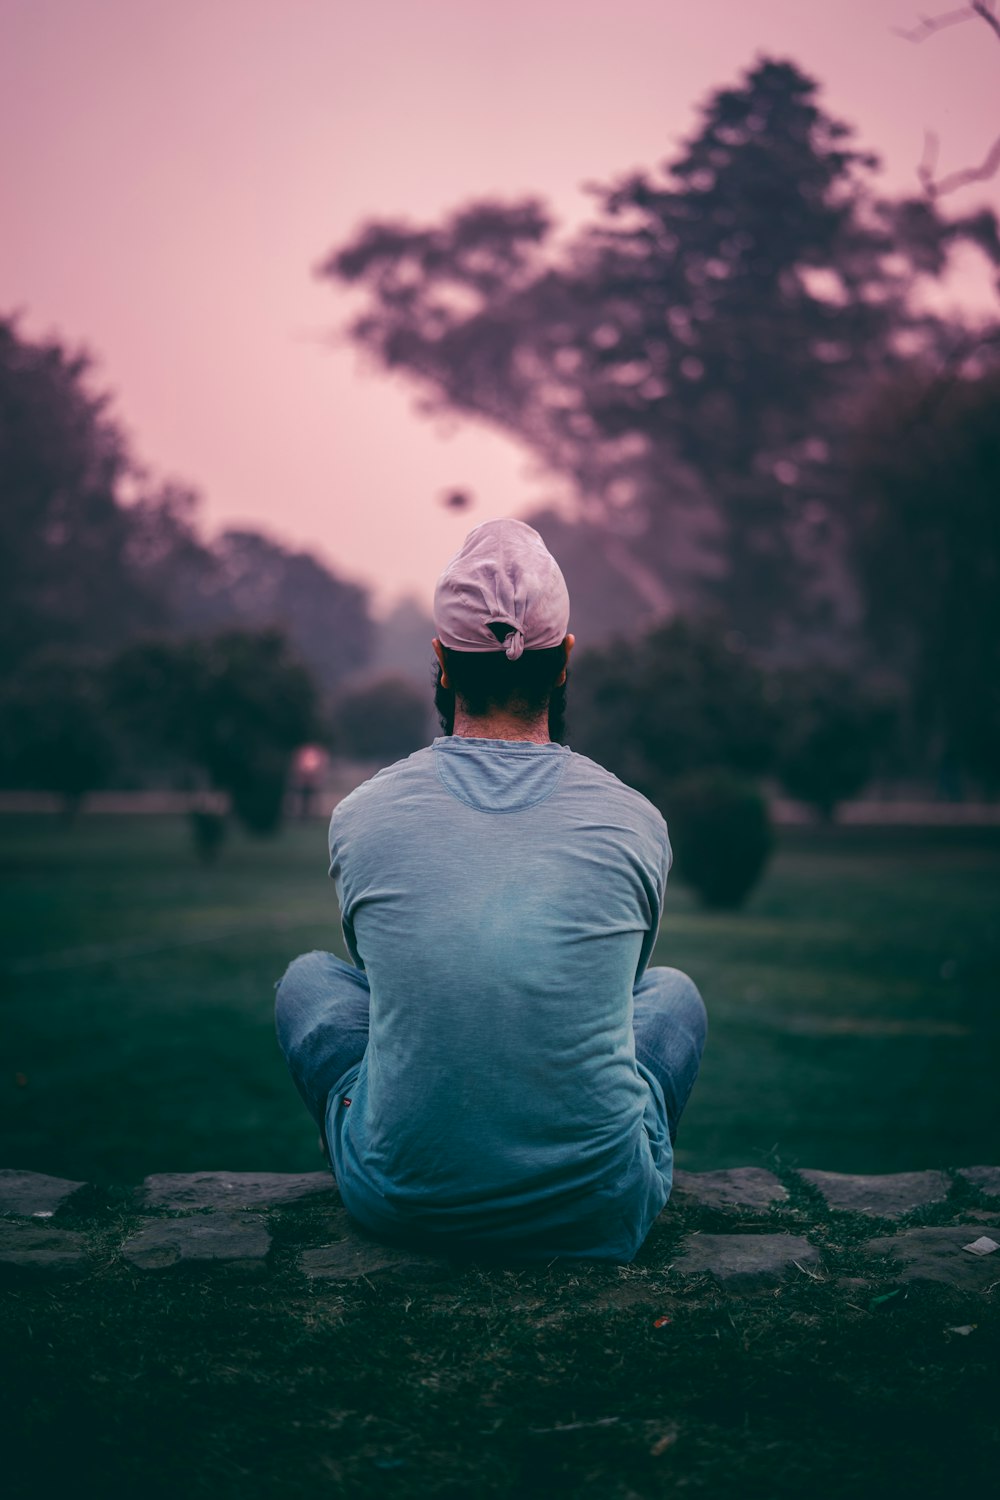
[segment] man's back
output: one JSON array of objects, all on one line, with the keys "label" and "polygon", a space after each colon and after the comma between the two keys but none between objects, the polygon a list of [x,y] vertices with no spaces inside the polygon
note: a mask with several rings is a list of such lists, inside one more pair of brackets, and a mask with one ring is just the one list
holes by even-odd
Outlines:
[{"label": "man's back", "polygon": [[672,1164],[662,1089],[634,1057],[632,988],[646,966],[656,937],[670,856],[665,823],[649,802],[592,762],[560,745],[451,736],[381,772],[340,803],[330,824],[330,851],[348,946],[371,988],[370,1035],[364,1061],[343,1078],[331,1096],[327,1128],[340,1190],[351,1213],[381,1235],[409,1239],[445,1237],[541,1259],[563,1254],[632,1257],[669,1193]]}]

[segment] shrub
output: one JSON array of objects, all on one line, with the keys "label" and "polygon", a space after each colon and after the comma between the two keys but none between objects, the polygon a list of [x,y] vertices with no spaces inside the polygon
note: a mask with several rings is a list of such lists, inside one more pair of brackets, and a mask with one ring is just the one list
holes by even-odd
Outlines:
[{"label": "shrub", "polygon": [[333,717],[336,751],[356,760],[388,763],[406,756],[428,743],[431,706],[430,690],[422,692],[407,681],[396,677],[387,677],[343,693],[335,704]]},{"label": "shrub", "polygon": [[91,654],[63,648],[50,648],[24,660],[17,674],[6,681],[0,693],[0,777],[7,785],[36,788],[58,794],[68,817],[74,816],[87,794],[106,783],[116,763],[117,747],[109,730],[103,678]]},{"label": "shrub", "polygon": [[670,784],[663,799],[674,850],[677,876],[693,887],[706,907],[732,909],[742,905],[764,870],[773,846],[773,833],[766,801],[751,781],[723,769],[711,769],[687,775]]},{"label": "shrub", "polygon": [[787,673],[779,680],[783,723],[782,748],[778,767],[781,780],[789,794],[815,807],[825,821],[833,821],[838,803],[861,792],[871,777],[879,750],[886,744],[892,728],[893,709],[888,700],[877,699],[861,688],[850,675],[821,667]]},{"label": "shrub", "polygon": [[217,857],[225,840],[227,829],[227,820],[222,812],[206,808],[195,808],[188,814],[195,850],[201,862],[207,864],[213,863]]},{"label": "shrub", "polygon": [[112,699],[124,729],[158,753],[168,753],[204,778],[211,787],[229,794],[234,815],[251,834],[270,834],[278,828],[294,749],[318,734],[317,693],[307,670],[296,660],[279,631],[225,631],[212,636],[181,641],[151,640],[132,646],[115,658],[109,673]]},{"label": "shrub", "polygon": [[770,686],[737,637],[723,633],[715,623],[678,620],[656,628],[636,641],[619,641],[583,652],[572,664],[568,706],[571,744],[655,800],[663,783],[710,766],[725,766],[749,776],[769,771],[775,757],[778,735],[777,715],[769,696]]},{"label": "shrub", "polygon": [[230,765],[227,789],[230,794],[233,813],[248,833],[259,836],[267,836],[276,832],[282,821],[291,757],[272,747],[260,747],[250,751]]}]

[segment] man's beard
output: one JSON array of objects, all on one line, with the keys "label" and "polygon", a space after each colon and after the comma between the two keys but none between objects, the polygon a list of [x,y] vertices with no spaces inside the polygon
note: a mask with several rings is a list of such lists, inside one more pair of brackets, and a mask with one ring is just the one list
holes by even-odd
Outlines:
[{"label": "man's beard", "polygon": [[[559,743],[566,743],[566,710],[569,669],[567,668],[566,681],[552,688],[548,708],[548,734],[550,740]],[[456,696],[453,689],[441,687],[442,673],[440,663],[435,663],[434,702],[443,734],[450,737],[454,732],[454,725]]]}]

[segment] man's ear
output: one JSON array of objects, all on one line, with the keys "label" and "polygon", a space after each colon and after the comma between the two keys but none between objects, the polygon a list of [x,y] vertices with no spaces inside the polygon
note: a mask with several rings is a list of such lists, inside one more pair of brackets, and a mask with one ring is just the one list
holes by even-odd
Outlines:
[{"label": "man's ear", "polygon": [[446,662],[443,645],[437,637],[432,639],[432,645],[441,669],[441,686],[446,689],[449,689],[451,685],[447,677]]},{"label": "man's ear", "polygon": [[565,664],[562,672],[555,685],[562,685],[566,682],[569,657],[575,643],[575,637],[571,634],[567,634],[562,644],[565,652]]}]

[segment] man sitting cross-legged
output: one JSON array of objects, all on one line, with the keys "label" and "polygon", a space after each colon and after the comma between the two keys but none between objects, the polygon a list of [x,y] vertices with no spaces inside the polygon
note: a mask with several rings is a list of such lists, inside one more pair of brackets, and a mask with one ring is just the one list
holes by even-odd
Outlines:
[{"label": "man sitting cross-legged", "polygon": [[598,765],[560,743],[570,651],[569,602],[563,577],[537,531],[509,518],[475,527],[438,581],[434,606],[441,737],[358,787],[335,808],[329,831],[330,857],[351,964],[323,951],[296,958],[277,988],[278,1039],[299,1092],[325,1134],[343,1203],[356,1220],[379,1238],[426,1248],[528,1261],[567,1257],[631,1261],[670,1193],[676,1127],[697,1074],[706,1033],[705,1008],[692,980],[675,969],[647,967],[657,935],[671,854],[665,821],[649,801]]}]

